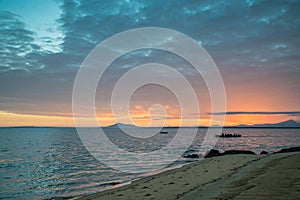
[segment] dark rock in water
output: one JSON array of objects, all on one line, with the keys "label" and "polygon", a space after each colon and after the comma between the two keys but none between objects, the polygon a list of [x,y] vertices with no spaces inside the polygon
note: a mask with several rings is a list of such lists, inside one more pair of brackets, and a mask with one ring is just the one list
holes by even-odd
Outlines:
[{"label": "dark rock in water", "polygon": [[186,150],[184,154],[188,154],[199,151],[194,149],[193,149],[190,149]]},{"label": "dark rock in water", "polygon": [[300,151],[300,147],[290,147],[292,148],[286,148],[279,150],[281,151],[274,152],[277,153],[285,153],[292,152],[296,152]]},{"label": "dark rock in water", "polygon": [[118,181],[114,181],[116,182],[109,182],[108,185],[110,185],[114,186],[120,184],[120,182]]},{"label": "dark rock in water", "polygon": [[110,181],[112,182],[107,182],[100,185],[103,186],[114,186],[122,183],[119,181]]},{"label": "dark rock in water", "polygon": [[218,150],[213,149],[209,151],[204,157],[205,158],[214,157],[222,155]]},{"label": "dark rock in water", "polygon": [[204,156],[204,158],[214,157],[218,156],[229,155],[241,154],[245,154],[256,155],[254,152],[247,150],[228,150],[222,153],[220,153],[220,151],[213,149],[210,152]]},{"label": "dark rock in water", "polygon": [[259,154],[263,155],[264,154],[268,154],[268,152],[264,151],[263,151]]},{"label": "dark rock in water", "polygon": [[227,155],[242,154],[246,154],[257,155],[255,153],[249,150],[228,150],[223,153],[221,154],[223,155]]},{"label": "dark rock in water", "polygon": [[199,158],[199,155],[197,154],[192,154],[184,156],[184,158]]}]

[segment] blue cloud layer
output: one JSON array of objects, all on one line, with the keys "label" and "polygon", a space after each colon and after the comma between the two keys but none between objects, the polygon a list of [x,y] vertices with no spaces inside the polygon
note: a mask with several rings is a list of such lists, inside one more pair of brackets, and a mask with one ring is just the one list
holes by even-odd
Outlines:
[{"label": "blue cloud layer", "polygon": [[[84,58],[98,43],[115,34],[133,28],[150,26],[170,28],[184,33],[198,41],[211,55],[224,75],[225,82],[229,83],[228,87],[245,84],[244,80],[261,75],[261,69],[272,70],[271,76],[267,71],[264,75],[271,79],[272,76],[285,78],[289,92],[293,98],[299,97],[300,89],[299,79],[300,73],[300,38],[299,34],[300,26],[299,1],[254,1],[167,1],[163,3],[156,1],[122,1],[65,0],[60,2],[60,6],[62,13],[58,20],[59,28],[63,34],[63,41],[60,45],[61,52],[53,52],[47,51],[34,42],[35,33],[28,29],[18,14],[9,12],[4,9],[0,13],[0,94],[0,110],[4,110],[21,113],[54,113],[64,110],[71,111],[71,96],[73,81],[77,70]],[[108,77],[112,80],[124,72],[124,68],[143,63],[136,56],[142,57],[147,54],[167,64],[185,64],[176,58],[167,60],[164,54],[153,51],[144,50],[123,58]],[[239,76],[242,71],[247,73]],[[234,75],[230,73],[234,70]]]}]

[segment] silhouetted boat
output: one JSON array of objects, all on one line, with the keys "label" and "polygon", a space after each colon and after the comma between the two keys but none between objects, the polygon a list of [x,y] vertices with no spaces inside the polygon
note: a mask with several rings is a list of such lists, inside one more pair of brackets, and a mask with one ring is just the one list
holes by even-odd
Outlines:
[{"label": "silhouetted boat", "polygon": [[166,131],[160,131],[160,134],[168,134],[168,132]]},{"label": "silhouetted boat", "polygon": [[231,133],[227,134],[222,133],[222,134],[217,137],[226,138],[237,137],[241,137],[241,134],[229,134]]}]

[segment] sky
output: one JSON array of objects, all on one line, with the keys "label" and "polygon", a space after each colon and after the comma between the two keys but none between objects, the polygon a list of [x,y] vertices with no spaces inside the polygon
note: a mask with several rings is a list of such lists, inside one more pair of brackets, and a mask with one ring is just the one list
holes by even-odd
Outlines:
[{"label": "sky", "polygon": [[[72,101],[72,90],[75,77],[80,65],[91,50],[104,40],[120,32],[135,28],[148,27],[161,27],[176,30],[189,36],[206,49],[220,70],[225,85],[227,100],[227,109],[211,114],[210,97],[206,86],[201,77],[192,70],[187,62],[167,52],[146,49],[124,55],[111,65],[106,74],[102,89],[97,90],[96,99],[96,107],[99,124],[105,126],[116,122],[131,123],[142,126],[150,124],[149,108],[155,104],[161,104],[167,113],[166,126],[184,125],[188,126],[218,124],[210,119],[212,115],[226,114],[226,125],[274,123],[290,119],[300,121],[300,11],[300,1],[290,0],[261,1],[257,0],[209,1],[148,1],[118,0],[114,1],[74,0],[0,0],[0,126],[73,126]],[[180,120],[180,107],[175,95],[159,85],[148,85],[139,89],[135,92],[129,105],[131,120],[121,115],[114,117],[111,113],[109,97],[117,79],[130,69],[139,64],[149,62],[153,59],[167,65],[174,66],[189,79],[197,95],[201,112],[197,125],[192,123],[193,113]],[[161,124],[160,117],[158,113],[151,125]]]}]

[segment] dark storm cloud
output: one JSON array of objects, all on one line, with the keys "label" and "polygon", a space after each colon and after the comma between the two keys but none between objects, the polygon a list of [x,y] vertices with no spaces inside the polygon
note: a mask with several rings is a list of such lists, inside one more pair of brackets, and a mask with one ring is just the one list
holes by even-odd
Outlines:
[{"label": "dark storm cloud", "polygon": [[[222,72],[236,66],[236,72],[253,67],[274,68],[278,74],[283,73],[287,76],[300,73],[300,16],[299,11],[300,1],[257,1],[253,0],[243,1],[166,1],[162,3],[158,1],[123,1],[64,0],[60,3],[62,12],[58,21],[64,37],[61,46],[62,52],[53,52],[44,50],[34,42],[35,33],[26,29],[25,25],[17,15],[6,11],[0,12],[0,66],[0,110],[6,110],[14,112],[30,113],[57,112],[63,107],[70,111],[72,86],[76,71],[87,54],[99,43],[105,39],[119,32],[134,28],[149,26],[169,28],[179,31],[190,36],[205,48],[213,58]],[[145,50],[123,57],[108,76],[107,80],[113,80],[129,68],[142,62],[136,56],[149,55],[168,64],[185,64],[175,59],[168,59],[162,54],[158,54],[154,51]],[[298,81],[293,80],[294,93],[300,92]],[[64,105],[61,107],[57,106],[47,107],[46,103],[51,103],[55,105]],[[239,82],[246,77],[235,77]]]}]

